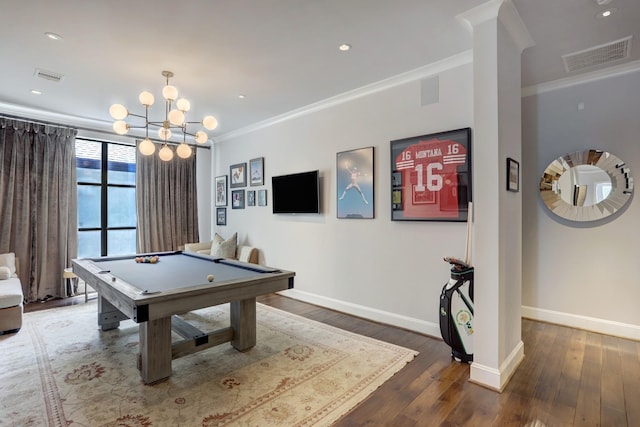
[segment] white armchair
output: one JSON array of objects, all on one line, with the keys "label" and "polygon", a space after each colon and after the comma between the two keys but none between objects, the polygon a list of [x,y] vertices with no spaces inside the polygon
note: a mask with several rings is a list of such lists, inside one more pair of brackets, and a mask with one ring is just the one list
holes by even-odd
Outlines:
[{"label": "white armchair", "polygon": [[0,334],[17,332],[22,327],[23,299],[24,299],[21,282],[16,273],[18,264],[18,260],[13,253],[0,254]]}]

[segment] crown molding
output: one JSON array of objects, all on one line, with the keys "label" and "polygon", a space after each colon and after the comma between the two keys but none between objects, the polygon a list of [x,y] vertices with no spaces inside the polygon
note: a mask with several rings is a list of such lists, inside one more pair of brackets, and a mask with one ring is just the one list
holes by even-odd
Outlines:
[{"label": "crown molding", "polygon": [[521,52],[525,49],[535,44],[517,9],[511,0],[492,0],[476,7],[457,15],[457,18],[467,24],[468,29],[472,31],[475,26],[496,18],[502,23]]},{"label": "crown molding", "polygon": [[363,97],[411,82],[423,79],[463,65],[471,64],[473,60],[472,50],[468,50],[436,62],[353,90],[326,99],[245,127],[237,130],[231,131],[215,138],[214,142],[221,142],[254,132],[274,125],[289,120],[326,109]]},{"label": "crown molding", "polygon": [[527,48],[535,45],[535,43],[515,6],[511,0],[506,0],[500,10],[499,19],[505,27],[518,47],[520,52]]},{"label": "crown molding", "polygon": [[474,26],[494,18],[498,17],[500,8],[505,0],[491,0],[459,14],[458,13],[457,18],[467,24],[468,29],[472,31]]},{"label": "crown molding", "polygon": [[585,84],[609,78],[640,71],[640,60],[630,62],[610,67],[605,69],[556,80],[535,85],[528,86],[522,88],[522,96],[523,98],[570,87],[582,84]]}]

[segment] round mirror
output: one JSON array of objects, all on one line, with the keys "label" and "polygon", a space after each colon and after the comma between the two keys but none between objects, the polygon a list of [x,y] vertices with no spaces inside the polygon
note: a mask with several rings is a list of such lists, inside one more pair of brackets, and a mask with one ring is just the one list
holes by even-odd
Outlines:
[{"label": "round mirror", "polygon": [[545,205],[555,214],[566,219],[576,221],[591,221],[605,218],[622,208],[629,200],[633,191],[633,180],[629,169],[624,162],[610,153],[593,149],[573,153],[557,158],[545,169],[540,184],[540,194]]}]

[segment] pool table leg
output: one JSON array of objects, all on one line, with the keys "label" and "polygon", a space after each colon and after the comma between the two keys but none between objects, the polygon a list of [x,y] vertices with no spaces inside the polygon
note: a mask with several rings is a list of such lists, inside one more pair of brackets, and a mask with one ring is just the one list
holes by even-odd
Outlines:
[{"label": "pool table leg", "polygon": [[139,367],[141,376],[145,384],[149,384],[158,382],[168,378],[171,374],[172,351],[171,332],[171,317],[167,317],[139,323],[140,362]]},{"label": "pool table leg", "polygon": [[230,304],[230,320],[231,326],[234,332],[234,336],[231,342],[233,347],[240,351],[245,351],[255,346],[256,342],[256,297],[238,301],[232,301]]},{"label": "pool table leg", "polygon": [[103,332],[105,331],[118,328],[121,320],[129,319],[128,318],[106,299],[100,295],[98,295],[98,324]]}]

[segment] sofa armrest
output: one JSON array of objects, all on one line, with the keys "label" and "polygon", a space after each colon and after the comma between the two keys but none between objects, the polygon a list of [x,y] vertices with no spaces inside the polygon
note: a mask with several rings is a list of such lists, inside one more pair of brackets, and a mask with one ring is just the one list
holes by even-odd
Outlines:
[{"label": "sofa armrest", "polygon": [[198,252],[202,253],[202,251],[207,251],[208,253],[211,249],[211,241],[207,242],[189,243],[188,243],[183,246],[185,246],[184,251],[187,252]]},{"label": "sofa armrest", "polygon": [[259,253],[257,248],[248,246],[241,245],[237,247],[236,254],[237,258],[239,261],[257,264],[259,263]]}]

